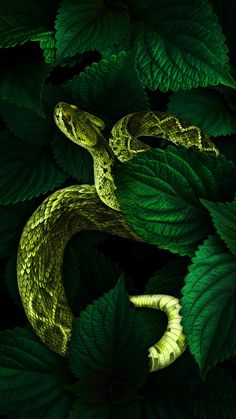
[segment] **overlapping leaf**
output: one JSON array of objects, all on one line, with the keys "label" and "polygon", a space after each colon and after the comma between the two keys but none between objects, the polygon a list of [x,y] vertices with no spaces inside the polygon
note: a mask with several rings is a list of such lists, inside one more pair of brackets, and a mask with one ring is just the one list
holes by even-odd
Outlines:
[{"label": "overlapping leaf", "polygon": [[62,172],[53,159],[49,148],[45,146],[41,147],[35,145],[23,143],[16,139],[6,131],[1,133],[0,138],[0,204],[15,203],[19,201],[23,201],[47,192],[60,185],[66,179],[66,175]]},{"label": "overlapping leaf", "polygon": [[129,16],[127,12],[127,7],[121,2],[117,4],[111,5],[107,2],[100,0],[85,0],[78,2],[75,0],[63,0],[56,20],[56,39],[57,55],[58,59],[69,57],[85,51],[109,47],[114,42],[118,42],[122,35],[128,31],[129,27]]},{"label": "overlapping leaf", "polygon": [[114,119],[116,121],[126,114],[140,110],[148,110],[149,106],[146,94],[141,86],[135,66],[135,57],[136,51],[134,50],[127,53],[123,51],[116,56],[113,55],[107,59],[103,59],[98,63],[94,63],[83,72],[66,83],[66,88],[73,96],[76,104],[81,107],[87,109],[92,112],[93,110]]},{"label": "overlapping leaf", "polygon": [[198,199],[206,197],[215,200],[225,200],[232,196],[236,183],[236,167],[222,156],[217,157],[203,153],[190,151],[182,147],[169,146],[166,150],[156,149],[142,154],[117,168],[115,180],[117,187],[117,194],[122,210],[135,232],[148,242],[164,249],[168,249],[173,252],[177,252],[181,255],[192,255],[197,245],[209,232],[211,228],[208,215]]},{"label": "overlapping leaf", "polygon": [[190,350],[194,355],[196,360],[200,367],[202,375],[205,375],[209,368],[229,357],[236,354],[236,328],[235,305],[236,267],[236,261],[234,256],[229,252],[224,244],[219,237],[215,235],[208,238],[199,248],[189,268],[189,273],[184,280],[186,284],[182,290],[183,296],[181,300],[184,330]]},{"label": "overlapping leaf", "polygon": [[68,419],[78,419],[78,417],[82,417],[84,419],[110,419],[112,416],[112,419],[126,419],[127,417],[131,419],[141,419],[141,408],[139,402],[132,402],[125,404],[110,406],[108,403],[95,404],[91,404],[87,402],[82,399],[78,399],[75,403],[72,410],[69,415]]},{"label": "overlapping leaf", "polygon": [[236,132],[236,119],[235,115],[225,102],[223,95],[215,91],[206,91],[202,89],[196,89],[188,92],[178,92],[171,96],[168,106],[168,111],[173,114],[201,128],[204,132],[210,136],[215,136],[230,135]]},{"label": "overlapping leaf", "polygon": [[200,200],[203,204],[209,211],[213,221],[214,225],[216,228],[217,232],[228,247],[236,257],[236,197],[233,202],[221,203],[223,202],[211,202],[207,200]]},{"label": "overlapping leaf", "polygon": [[158,374],[150,374],[148,382],[144,389],[144,408],[147,419],[154,419],[158,418],[167,419],[226,419],[234,419],[236,414],[236,386],[229,377],[219,368],[213,370],[208,373],[205,381],[201,380],[197,366],[193,361],[187,350],[177,361],[165,369],[158,371]]},{"label": "overlapping leaf", "polygon": [[48,419],[52,419],[56,417],[66,417],[69,411],[74,398],[71,393],[65,390],[64,386],[69,384],[72,378],[71,374],[67,367],[65,360],[53,353],[42,344],[34,335],[32,331],[16,328],[12,331],[8,330],[0,332],[0,413],[7,414],[12,418],[26,419],[34,417],[36,419],[42,418],[42,415]]},{"label": "overlapping leaf", "polygon": [[[121,391],[127,384],[136,390],[144,383],[148,369],[148,353],[144,334],[139,320],[136,315],[135,309],[129,301],[127,294],[124,292],[123,281],[120,280],[116,287],[87,307],[76,320],[69,345],[69,360],[70,366],[76,377],[78,377],[80,385],[87,389],[86,394],[82,395],[86,401],[103,403],[113,397],[113,403],[118,402]],[[92,386],[87,384],[89,379],[95,384]],[[118,388],[116,384],[117,380],[120,383]],[[128,402],[127,399],[122,402]]]},{"label": "overlapping leaf", "polygon": [[31,0],[21,0],[20,2],[16,0],[1,0],[0,27],[0,47],[12,47],[18,44],[21,44],[31,39],[38,34],[47,31],[53,27],[53,20],[55,13],[57,3],[56,0],[50,0],[49,2],[46,0],[36,1],[32,2]]},{"label": "overlapping leaf", "polygon": [[141,27],[136,40],[139,44],[139,50],[137,56],[137,67],[143,84],[153,90],[157,88],[163,91],[172,90],[189,89],[195,87],[216,85],[221,83],[235,88],[236,83],[230,74],[225,40],[216,16],[208,0],[193,0],[189,1],[175,0],[158,0],[142,13],[142,20],[147,23]]}]

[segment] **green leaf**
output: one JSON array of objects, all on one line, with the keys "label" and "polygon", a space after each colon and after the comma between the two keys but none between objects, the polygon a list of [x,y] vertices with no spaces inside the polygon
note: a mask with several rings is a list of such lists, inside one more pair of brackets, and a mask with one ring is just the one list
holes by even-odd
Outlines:
[{"label": "green leaf", "polygon": [[215,419],[234,419],[236,416],[236,400],[235,396],[236,390],[236,384],[232,382],[231,378],[224,373],[220,368],[216,368],[208,373],[205,382],[201,380],[197,367],[187,350],[185,353],[166,369],[161,370],[156,374],[150,374],[147,384],[143,389],[145,418],[150,419]]},{"label": "green leaf", "polygon": [[120,393],[120,387],[117,395],[116,379],[123,383],[124,387],[127,383],[136,390],[144,384],[148,370],[148,349],[143,331],[134,306],[130,303],[127,295],[124,290],[123,280],[120,280],[116,287],[87,307],[75,321],[69,346],[69,364],[76,377],[80,379],[81,385],[86,384],[88,378],[105,377],[102,381],[98,380],[94,388],[90,388],[90,395],[86,394],[86,398],[95,403],[100,393],[99,402],[110,400],[111,392],[116,400]]},{"label": "green leaf", "polygon": [[219,93],[215,91],[206,91],[202,89],[197,89],[189,92],[177,92],[171,96],[168,106],[168,112],[173,114],[201,128],[203,132],[204,132],[210,136],[221,136],[230,135],[236,132],[236,120],[235,115],[227,105],[223,96]]},{"label": "green leaf", "polygon": [[12,47],[18,44],[21,44],[31,39],[36,35],[42,32],[47,31],[52,27],[57,4],[56,0],[43,0],[39,1],[23,0],[20,1],[16,0],[1,0],[0,29],[0,47]]},{"label": "green leaf", "polygon": [[116,168],[115,183],[117,187],[117,195],[122,211],[136,233],[150,244],[155,244],[159,247],[181,255],[192,255],[197,245],[212,229],[208,215],[198,198],[209,198],[213,200],[225,200],[231,198],[236,184],[236,167],[223,156],[216,156],[189,150],[181,146],[168,146],[166,150],[156,149],[143,153]]},{"label": "green leaf", "polygon": [[87,419],[128,419],[126,418],[133,419],[141,419],[141,410],[139,402],[130,403],[119,405],[111,406],[107,403],[104,403],[93,405],[83,400],[77,399],[69,415],[68,419],[76,419],[80,418]]},{"label": "green leaf", "polygon": [[10,256],[16,252],[22,230],[28,219],[36,207],[36,203],[33,201],[18,203],[14,205],[5,205],[7,206],[0,205],[0,256]]},{"label": "green leaf", "polygon": [[189,347],[199,365],[203,377],[211,367],[235,354],[236,354],[236,334],[235,299],[235,291],[236,261],[232,254],[227,250],[223,242],[215,235],[208,238],[199,248],[189,268],[189,273],[185,278],[185,285],[182,291],[183,296],[180,302],[182,306],[183,325]]},{"label": "green leaf", "polygon": [[93,160],[91,156],[87,150],[79,146],[71,141],[63,134],[58,130],[55,134],[52,141],[52,146],[53,154],[59,166],[69,175],[73,176],[79,183],[94,184]]},{"label": "green leaf", "polygon": [[61,6],[58,11],[58,15],[56,21],[56,36],[57,58],[60,59],[73,56],[78,53],[86,51],[109,47],[113,42],[118,42],[123,35],[129,31],[129,16],[126,9],[126,6],[113,4],[113,6],[108,4],[102,0],[83,0],[79,2],[76,0],[63,0]]},{"label": "green leaf", "polygon": [[209,210],[214,225],[219,235],[233,254],[236,256],[236,197],[233,202],[221,203],[223,202],[213,202],[206,200],[201,200],[202,204]]},{"label": "green leaf", "polygon": [[67,246],[64,257],[64,273],[63,275],[66,293],[72,310],[75,315],[78,315],[81,309],[83,309],[94,300],[102,295],[116,285],[118,279],[121,273],[121,270],[116,263],[112,262],[112,260],[101,252],[97,251],[96,248],[81,240],[80,234],[70,240]]},{"label": "green leaf", "polygon": [[41,105],[42,85],[44,80],[49,72],[49,66],[44,63],[41,51],[34,46],[30,45],[18,47],[12,49],[0,50],[0,100],[4,100],[32,110],[41,116],[43,116],[42,103]]},{"label": "green leaf", "polygon": [[140,109],[145,110],[149,109],[148,99],[146,94],[141,86],[135,66],[135,59],[136,51],[135,49],[127,53],[123,51],[117,55],[113,55],[107,59],[103,59],[98,63],[94,63],[83,72],[66,83],[65,87],[74,98],[76,104],[78,101],[78,106],[93,112],[106,115],[116,121],[123,116],[131,112],[139,111]]},{"label": "green leaf", "polygon": [[181,298],[181,289],[184,284],[184,278],[187,272],[187,268],[189,264],[189,260],[190,259],[186,258],[175,257],[167,263],[163,268],[155,272],[149,280],[146,286],[145,294],[161,294],[172,295],[177,298]]},{"label": "green leaf", "polygon": [[200,86],[209,86],[221,83],[234,88],[236,87],[236,82],[230,74],[227,54],[228,50],[217,18],[208,0],[193,0],[189,1],[175,0],[158,0],[142,13],[143,24],[136,39],[139,46],[137,57],[137,69],[143,84],[151,90],[159,89],[163,91],[172,90],[189,89]]},{"label": "green leaf", "polygon": [[0,133],[0,204],[15,203],[19,201],[23,201],[47,192],[58,186],[65,181],[66,176],[59,168],[54,161],[49,148],[45,146],[40,147],[38,146],[21,142],[13,137],[8,131]]},{"label": "green leaf", "polygon": [[51,119],[44,117],[42,117],[32,111],[16,105],[12,103],[4,102],[0,102],[0,113],[8,129],[18,138],[25,141],[35,144],[48,144],[51,140],[52,135],[53,131],[52,122],[52,117]]},{"label": "green leaf", "polygon": [[130,12],[135,14],[136,13],[141,12],[153,1],[151,0],[125,0],[125,2],[128,6]]},{"label": "green leaf", "polygon": [[33,418],[38,419],[44,417],[48,419],[67,417],[69,411],[74,398],[63,386],[71,382],[72,378],[71,374],[64,359],[53,353],[42,344],[34,335],[32,331],[16,328],[13,331],[7,330],[0,332],[0,412],[14,418],[25,419]]}]

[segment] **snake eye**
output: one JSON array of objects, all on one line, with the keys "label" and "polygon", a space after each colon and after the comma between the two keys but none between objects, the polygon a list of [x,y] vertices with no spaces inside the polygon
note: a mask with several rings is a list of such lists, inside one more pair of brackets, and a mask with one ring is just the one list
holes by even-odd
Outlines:
[{"label": "snake eye", "polygon": [[63,122],[65,123],[70,122],[71,118],[72,117],[68,114],[63,114],[62,117]]}]

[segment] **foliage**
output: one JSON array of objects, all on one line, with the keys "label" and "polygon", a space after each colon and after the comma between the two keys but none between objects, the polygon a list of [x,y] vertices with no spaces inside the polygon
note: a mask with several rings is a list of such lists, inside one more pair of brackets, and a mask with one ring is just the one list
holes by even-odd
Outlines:
[{"label": "foliage", "polygon": [[[235,288],[236,284],[236,155],[235,151],[236,107],[235,2],[219,0],[48,0],[2,0],[0,6],[0,270],[1,309],[0,356],[0,413],[8,418],[82,419],[132,419],[234,419],[236,415],[236,388],[231,376],[231,367],[235,364],[236,346]],[[70,305],[76,317],[69,346],[69,358],[63,358],[50,351],[37,337],[25,317],[17,286],[16,263],[19,240],[26,221],[46,197],[58,189],[73,184],[93,184],[93,162],[88,152],[70,141],[57,129],[53,117],[54,106],[60,101],[72,103],[104,120],[106,124],[104,135],[108,138],[113,124],[126,114],[153,109],[173,114],[201,128],[218,146],[220,153],[218,157],[150,139],[153,149],[117,166],[115,173],[116,192],[124,215],[145,243],[138,243],[95,232],[85,232],[71,239],[65,251],[63,269],[65,287]],[[160,339],[166,327],[166,318],[163,313],[155,310],[134,308],[127,295],[144,293],[166,293],[181,299],[184,332],[188,343],[187,351],[167,369],[148,374],[148,348]]]}]

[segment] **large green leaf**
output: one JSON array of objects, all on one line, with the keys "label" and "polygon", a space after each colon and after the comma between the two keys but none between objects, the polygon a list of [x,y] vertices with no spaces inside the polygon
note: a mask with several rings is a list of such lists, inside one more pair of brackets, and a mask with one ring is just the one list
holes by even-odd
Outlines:
[{"label": "large green leaf", "polygon": [[201,128],[204,132],[210,136],[215,136],[230,135],[236,132],[236,116],[227,105],[223,96],[218,91],[206,91],[203,89],[197,89],[187,92],[177,92],[171,96],[168,106],[168,111],[173,114]]},{"label": "large green leaf", "polygon": [[168,146],[167,150],[155,149],[142,154],[116,168],[115,182],[117,187],[117,195],[123,212],[137,234],[148,242],[164,249],[168,249],[172,252],[177,252],[181,255],[192,255],[197,245],[212,229],[208,215],[198,198],[209,198],[213,200],[225,200],[231,198],[236,184],[236,169],[232,162],[228,162],[222,155],[218,157],[204,153],[187,150],[183,147]]},{"label": "large green leaf", "polygon": [[195,87],[216,85],[221,83],[235,88],[236,83],[230,74],[227,53],[227,47],[217,18],[208,0],[192,0],[188,1],[178,0],[156,0],[148,9],[143,11],[142,18],[143,24],[136,39],[139,44],[139,50],[137,56],[137,68],[144,86],[152,90],[159,89],[163,91],[172,90],[189,89]]},{"label": "large green leaf", "polygon": [[118,42],[122,35],[128,31],[129,27],[129,16],[125,5],[121,3],[110,5],[102,0],[83,0],[79,2],[76,0],[63,0],[61,6],[58,11],[58,15],[56,21],[56,43],[58,59],[64,58],[68,56],[73,56],[79,52],[81,53],[87,50],[91,50],[109,47],[113,42]]},{"label": "large green leaf", "polygon": [[135,49],[127,53],[123,51],[117,55],[113,55],[107,59],[103,59],[98,63],[94,63],[82,72],[72,80],[67,82],[65,86],[67,90],[74,98],[76,104],[80,107],[87,109],[91,112],[95,111],[97,113],[103,114],[111,118],[116,121],[123,116],[131,112],[139,111],[140,109],[145,110],[149,109],[148,99],[146,94],[141,86],[135,66],[135,59],[136,51]]},{"label": "large green leaf", "polygon": [[236,257],[236,197],[233,202],[221,203],[223,202],[213,202],[206,200],[200,200],[203,204],[209,211],[213,221],[214,225],[216,228],[217,232],[230,250]]},{"label": "large green leaf", "polygon": [[232,382],[231,378],[225,374],[219,367],[209,372],[205,380],[201,380],[197,366],[187,351],[166,369],[161,370],[156,374],[150,374],[147,384],[144,388],[143,392],[144,396],[144,408],[147,419],[234,419],[236,416],[236,384]]},{"label": "large green leaf", "polygon": [[236,354],[236,327],[235,304],[236,268],[236,261],[232,254],[228,251],[224,244],[217,235],[208,238],[199,248],[189,268],[189,273],[184,280],[186,284],[182,290],[183,296],[181,300],[184,331],[186,335],[189,347],[200,367],[202,375],[205,375],[209,368],[229,357]]},{"label": "large green leaf", "polygon": [[0,412],[3,414],[8,414],[11,418],[28,419],[32,418],[39,419],[43,417],[50,419],[54,419],[55,417],[66,418],[74,398],[64,387],[72,381],[72,376],[64,359],[53,353],[42,344],[34,335],[32,331],[16,328],[12,331],[8,330],[0,332]]},{"label": "large green leaf", "polygon": [[41,50],[31,45],[25,45],[11,49],[0,50],[0,100],[4,100],[32,110],[41,116],[43,115],[41,100],[42,98],[42,87],[44,80],[48,74],[50,69],[48,65],[44,63]]},{"label": "large green leaf", "polygon": [[1,0],[0,11],[1,9],[0,18],[0,47],[12,47],[18,44],[21,44],[29,40],[39,33],[50,30],[53,26],[53,19],[55,14],[57,2],[56,0],[42,0],[38,1],[24,0],[19,1],[17,0]]},{"label": "large green leaf", "polygon": [[[136,315],[135,307],[130,303],[127,295],[124,290],[123,280],[120,280],[116,287],[87,307],[75,321],[69,346],[69,364],[76,377],[79,378],[79,382],[81,386],[87,389],[83,396],[86,401],[103,403],[103,401],[110,400],[112,404],[119,402],[121,390],[124,395],[123,402],[127,403],[128,401],[123,391],[128,385],[135,390],[142,386],[146,378],[148,371],[148,349],[140,320]],[[89,380],[95,384],[92,386],[88,384]],[[132,392],[130,402],[134,397]],[[118,388],[116,382],[119,382]]]},{"label": "large green leaf", "polygon": [[5,131],[0,134],[0,204],[15,203],[19,201],[23,201],[47,192],[60,185],[67,177],[56,164],[50,152],[50,148],[46,146],[38,146],[25,143],[15,139],[9,132]]}]

